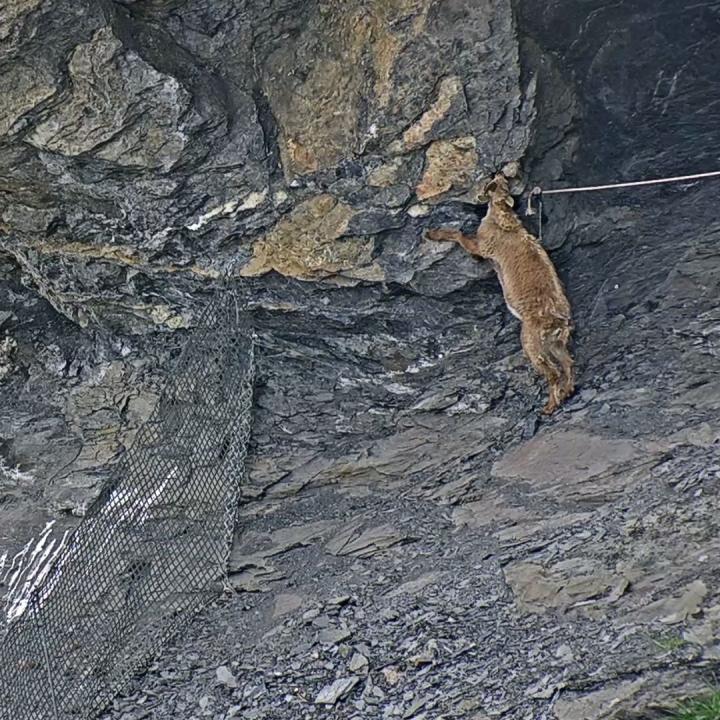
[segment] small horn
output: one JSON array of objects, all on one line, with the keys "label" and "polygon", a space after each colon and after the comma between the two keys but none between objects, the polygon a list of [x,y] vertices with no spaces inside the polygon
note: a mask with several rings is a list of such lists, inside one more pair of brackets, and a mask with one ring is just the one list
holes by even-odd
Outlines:
[{"label": "small horn", "polygon": [[483,189],[483,193],[487,195],[489,193],[497,188],[497,183],[496,179],[491,179],[484,185]]}]

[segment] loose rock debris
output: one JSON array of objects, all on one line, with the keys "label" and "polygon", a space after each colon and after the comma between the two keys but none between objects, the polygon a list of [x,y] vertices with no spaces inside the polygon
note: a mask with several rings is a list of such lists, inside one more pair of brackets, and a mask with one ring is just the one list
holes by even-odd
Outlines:
[{"label": "loose rock debris", "polygon": [[[511,483],[495,484],[494,522],[456,523],[446,507],[419,496],[394,497],[390,522],[376,524],[387,508],[382,491],[358,498],[327,488],[302,493],[272,514],[258,513],[254,529],[239,533],[237,547],[248,547],[259,539],[303,536],[322,513],[328,527],[305,544],[267,542],[279,572],[262,593],[245,594],[214,607],[137,685],[152,699],[154,717],[331,718],[335,720],[482,718],[600,720],[674,701],[701,688],[720,657],[720,572],[718,547],[717,478],[704,476],[701,496],[678,490],[678,476],[667,482],[652,481],[654,466],[629,469],[621,456],[616,471],[625,478],[625,489],[617,493],[612,463],[599,469],[611,489],[605,500],[586,507],[575,499],[588,484],[583,474],[566,480],[553,505],[538,506],[538,488]],[[131,718],[133,696],[127,697],[105,719]],[[404,537],[411,517],[416,541],[406,544],[396,541]],[[223,683],[218,673],[224,664],[238,684]],[[341,519],[351,508],[355,520],[340,533]],[[161,667],[176,667],[172,681],[163,679]],[[213,696],[212,687],[220,682],[228,696]],[[204,710],[197,705],[196,697],[211,698]]]}]

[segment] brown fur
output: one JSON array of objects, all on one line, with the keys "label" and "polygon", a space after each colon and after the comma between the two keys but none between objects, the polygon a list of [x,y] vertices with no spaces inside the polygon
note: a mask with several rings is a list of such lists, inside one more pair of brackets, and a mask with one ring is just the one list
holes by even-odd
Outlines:
[{"label": "brown fur", "polygon": [[521,340],[524,353],[538,373],[545,377],[549,386],[549,399],[542,412],[551,415],[574,390],[574,363],[567,347],[572,330],[571,309],[560,280],[550,259],[540,243],[524,227],[513,209],[514,202],[508,188],[507,179],[499,173],[484,189],[489,199],[489,209],[473,238],[452,229],[436,229],[428,231],[426,237],[431,240],[457,242],[470,253],[489,260],[497,272],[507,306],[522,321]]}]

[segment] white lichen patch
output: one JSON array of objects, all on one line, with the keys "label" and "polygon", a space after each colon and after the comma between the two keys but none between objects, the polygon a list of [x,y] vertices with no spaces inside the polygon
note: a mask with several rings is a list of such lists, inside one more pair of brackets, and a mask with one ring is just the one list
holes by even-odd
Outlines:
[{"label": "white lichen patch", "polygon": [[220,217],[226,217],[244,211],[254,209],[264,202],[268,194],[267,190],[250,192],[243,200],[232,200],[214,208],[199,216],[197,220],[190,224],[186,225],[186,228],[192,231],[197,231],[213,220]]},{"label": "white lichen patch", "polygon": [[423,204],[415,204],[407,209],[407,214],[411,217],[424,217],[430,214],[431,208],[429,205]]},{"label": "white lichen patch", "polygon": [[4,380],[13,371],[15,366],[14,359],[17,349],[17,342],[9,336],[6,336],[0,340],[0,381]]}]

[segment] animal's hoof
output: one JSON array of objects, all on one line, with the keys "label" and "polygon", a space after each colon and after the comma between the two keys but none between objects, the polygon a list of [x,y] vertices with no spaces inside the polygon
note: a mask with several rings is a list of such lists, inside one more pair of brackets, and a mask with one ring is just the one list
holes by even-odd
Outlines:
[{"label": "animal's hoof", "polygon": [[442,230],[432,229],[426,232],[424,236],[427,240],[436,241],[440,241],[444,240],[443,234]]},{"label": "animal's hoof", "polygon": [[556,403],[548,402],[541,411],[543,415],[547,416],[551,415],[558,409],[559,405]]}]

